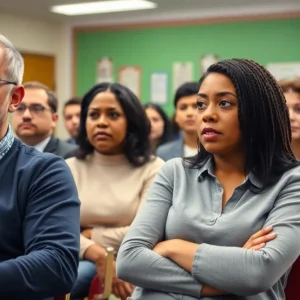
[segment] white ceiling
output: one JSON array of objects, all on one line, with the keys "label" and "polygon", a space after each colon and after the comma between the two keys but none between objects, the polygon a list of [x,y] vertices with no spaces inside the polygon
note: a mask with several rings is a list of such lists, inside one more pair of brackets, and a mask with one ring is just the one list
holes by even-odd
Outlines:
[{"label": "white ceiling", "polygon": [[300,14],[300,0],[150,0],[158,4],[158,8],[151,10],[116,13],[94,15],[76,16],[71,17],[69,16],[58,15],[50,12],[49,8],[54,5],[87,2],[91,2],[96,0],[0,0],[0,12],[15,14],[45,20],[59,22],[65,22],[78,25],[89,24],[110,24],[125,23],[137,21],[176,19],[199,18],[204,17],[253,14],[266,13],[297,12]]}]

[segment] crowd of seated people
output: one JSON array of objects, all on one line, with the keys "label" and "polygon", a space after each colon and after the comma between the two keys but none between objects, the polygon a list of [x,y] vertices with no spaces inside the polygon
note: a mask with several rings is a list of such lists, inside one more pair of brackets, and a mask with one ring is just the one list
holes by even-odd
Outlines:
[{"label": "crowd of seated people", "polygon": [[[300,79],[276,82],[265,68],[252,61],[240,59],[225,60],[211,66],[198,82],[186,82],[174,92],[174,115],[170,118],[161,106],[150,102],[143,105],[131,90],[119,83],[101,83],[91,86],[82,97],[73,97],[64,103],[62,116],[70,139],[64,140],[55,137],[58,118],[58,100],[54,92],[38,81],[22,83],[24,65],[21,55],[5,37],[0,35],[0,184],[1,214],[0,271],[5,279],[0,281],[0,297],[53,300],[55,296],[69,294],[72,300],[81,300],[88,296],[92,280],[96,277],[105,282],[106,247],[114,247],[114,260],[112,264],[112,294],[121,300],[130,299],[217,299],[274,300],[284,299],[284,290],[290,269],[300,253],[298,238],[300,231],[300,166]],[[12,113],[12,127],[8,122],[8,113]]]}]

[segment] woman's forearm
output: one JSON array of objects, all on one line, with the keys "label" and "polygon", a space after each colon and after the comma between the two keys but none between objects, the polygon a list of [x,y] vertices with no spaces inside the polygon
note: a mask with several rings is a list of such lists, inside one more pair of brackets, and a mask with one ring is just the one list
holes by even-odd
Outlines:
[{"label": "woman's forearm", "polygon": [[96,244],[94,244],[87,248],[83,255],[83,257],[85,260],[89,260],[95,262],[102,258],[104,258],[106,254],[106,252],[104,248]]}]

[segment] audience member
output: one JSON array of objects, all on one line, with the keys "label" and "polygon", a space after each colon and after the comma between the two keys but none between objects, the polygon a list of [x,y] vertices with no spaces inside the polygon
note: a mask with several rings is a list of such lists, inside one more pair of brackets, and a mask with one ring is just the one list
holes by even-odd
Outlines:
[{"label": "audience member", "polygon": [[66,294],[71,290],[77,276],[77,271],[79,256],[79,202],[75,184],[70,171],[63,159],[51,154],[40,153],[33,148],[25,145],[15,137],[8,123],[8,112],[12,113],[18,109],[24,95],[24,89],[21,84],[24,70],[24,63],[20,54],[11,43],[4,36],[0,34],[0,191],[0,215],[0,299],[41,299]]},{"label": "audience member", "polygon": [[[144,200],[151,182],[163,163],[161,159],[151,156],[151,150],[149,138],[150,125],[144,110],[138,98],[127,88],[119,84],[101,83],[90,89],[83,98],[78,136],[79,151],[76,157],[66,160],[73,174],[78,190],[81,203],[81,226],[86,229],[82,231],[81,238],[80,261],[77,280],[72,294],[73,298],[86,297],[92,279],[96,273],[95,262],[98,267],[98,275],[104,280],[105,249],[110,246],[117,251],[137,212]],[[124,300],[131,294],[132,289],[131,285],[117,278],[114,273],[113,286],[113,293]]]},{"label": "audience member", "polygon": [[152,148],[152,152],[155,153],[158,147],[159,146],[168,142],[172,140],[172,134],[171,125],[167,115],[166,114],[160,106],[154,103],[148,103],[144,105],[144,106],[146,113],[151,125],[150,139]]},{"label": "audience member", "polygon": [[150,189],[146,201],[127,234],[119,251],[117,263],[117,276],[138,287],[130,299],[154,299],[167,300],[176,298],[191,299],[225,299],[262,300],[284,299],[284,289],[291,266],[300,253],[300,165],[293,154],[290,144],[291,133],[288,111],[283,94],[275,80],[266,69],[252,61],[244,59],[231,59],[218,62],[210,67],[200,80],[200,87],[197,99],[198,110],[196,119],[199,147],[199,152],[194,158],[184,159],[179,158],[167,162],[160,171]]},{"label": "audience member", "polygon": [[176,112],[175,113],[175,121],[178,125],[182,132],[179,136],[179,138],[171,142],[165,144],[159,147],[158,148],[156,153],[158,157],[160,157],[165,161],[173,158],[180,157],[189,157],[193,156],[197,154],[197,135],[195,123],[196,107],[196,98],[198,90],[198,83],[190,82],[186,83],[179,87],[175,94],[174,104]]},{"label": "audience member", "polygon": [[76,140],[78,133],[79,124],[80,120],[81,102],[82,99],[79,97],[73,97],[66,102],[64,106],[63,117],[64,115],[64,121],[65,127],[70,135],[70,138],[66,141],[69,143],[74,145],[76,144]]},{"label": "audience member", "polygon": [[14,113],[12,120],[14,130],[18,138],[24,143],[42,152],[47,152],[55,154],[64,158],[72,157],[77,146],[71,145],[64,141],[54,137],[54,131],[57,123],[58,117],[57,111],[58,103],[56,96],[48,87],[38,82],[29,82],[24,83],[25,95],[23,100]]}]

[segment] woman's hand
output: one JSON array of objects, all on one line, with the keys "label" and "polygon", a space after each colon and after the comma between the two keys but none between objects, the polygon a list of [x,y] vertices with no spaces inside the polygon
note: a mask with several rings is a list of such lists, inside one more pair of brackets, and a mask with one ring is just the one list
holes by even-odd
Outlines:
[{"label": "woman's hand", "polygon": [[81,231],[81,234],[85,237],[89,239],[91,239],[92,234],[92,230],[94,229],[91,228],[87,228],[89,229],[83,229],[85,230]]},{"label": "woman's hand", "polygon": [[[116,263],[117,262],[113,261],[113,268],[112,289],[112,293],[117,297],[122,299],[120,300],[126,300],[128,296],[129,298],[134,290],[134,286],[129,283],[128,283],[117,278],[116,273]],[[104,259],[99,259],[96,263],[98,277],[103,281],[101,282],[105,282],[106,264],[105,257]]]},{"label": "woman's hand", "polygon": [[173,245],[173,247],[177,246],[173,244],[176,244],[173,242],[177,240],[167,240],[165,241],[160,242],[154,246],[153,251],[160,255],[164,257],[168,257],[169,250]]},{"label": "woman's hand", "polygon": [[265,247],[266,243],[276,238],[277,234],[275,233],[269,233],[274,229],[272,228],[274,227],[270,226],[260,230],[251,236],[248,240],[243,247],[244,248],[246,249],[259,250]]}]

